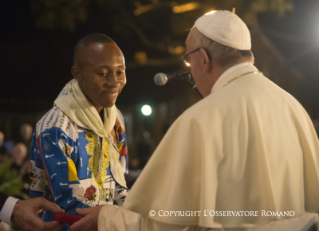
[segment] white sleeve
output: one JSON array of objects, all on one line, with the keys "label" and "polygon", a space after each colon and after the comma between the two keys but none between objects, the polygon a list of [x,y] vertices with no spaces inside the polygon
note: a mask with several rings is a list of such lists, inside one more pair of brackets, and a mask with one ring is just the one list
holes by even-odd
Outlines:
[{"label": "white sleeve", "polygon": [[16,203],[19,199],[14,198],[12,197],[8,197],[5,203],[0,212],[0,220],[8,224],[10,224],[11,220],[11,216]]},{"label": "white sleeve", "polygon": [[101,209],[99,214],[98,221],[98,231],[120,231],[125,230],[127,231],[140,230],[140,227],[141,215],[128,210],[122,207],[114,205],[104,205]]}]

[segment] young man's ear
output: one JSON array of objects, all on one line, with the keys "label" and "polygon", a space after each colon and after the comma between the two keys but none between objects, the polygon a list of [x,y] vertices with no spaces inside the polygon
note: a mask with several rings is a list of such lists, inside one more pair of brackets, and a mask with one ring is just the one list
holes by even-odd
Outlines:
[{"label": "young man's ear", "polygon": [[80,72],[78,67],[76,66],[72,66],[71,71],[73,78],[77,80],[80,80],[81,78]]}]

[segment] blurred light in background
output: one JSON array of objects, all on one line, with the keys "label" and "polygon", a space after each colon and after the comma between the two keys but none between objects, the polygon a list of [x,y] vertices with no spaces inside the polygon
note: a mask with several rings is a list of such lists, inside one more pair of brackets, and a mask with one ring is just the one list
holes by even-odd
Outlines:
[{"label": "blurred light in background", "polygon": [[141,109],[142,114],[146,116],[147,116],[151,115],[152,111],[152,108],[148,105],[143,105]]},{"label": "blurred light in background", "polygon": [[134,15],[137,16],[138,16],[154,9],[154,5],[147,5],[143,6],[139,6],[134,12]]},{"label": "blurred light in background", "polygon": [[143,51],[139,51],[141,52],[135,52],[135,59],[138,63],[142,64],[146,64],[148,59],[147,54]]},{"label": "blurred light in background", "polygon": [[185,53],[185,47],[180,46],[172,47],[174,46],[170,46],[169,45],[168,50],[170,53],[171,54],[176,55],[180,55],[184,53]]},{"label": "blurred light in background", "polygon": [[[206,13],[205,14],[205,15],[212,14],[216,12],[216,10],[212,10]],[[234,13],[234,12],[233,11],[233,13]]]},{"label": "blurred light in background", "polygon": [[194,10],[200,8],[200,4],[198,3],[192,2],[190,3],[179,5],[174,6],[172,10],[173,10],[174,13],[183,13],[185,12]]}]

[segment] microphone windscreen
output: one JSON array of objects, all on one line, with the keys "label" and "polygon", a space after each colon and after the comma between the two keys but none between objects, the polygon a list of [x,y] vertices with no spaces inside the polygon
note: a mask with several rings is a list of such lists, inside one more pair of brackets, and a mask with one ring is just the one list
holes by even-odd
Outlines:
[{"label": "microphone windscreen", "polygon": [[167,76],[163,73],[159,73],[154,76],[154,80],[155,84],[160,85],[160,86],[165,85],[168,80]]}]

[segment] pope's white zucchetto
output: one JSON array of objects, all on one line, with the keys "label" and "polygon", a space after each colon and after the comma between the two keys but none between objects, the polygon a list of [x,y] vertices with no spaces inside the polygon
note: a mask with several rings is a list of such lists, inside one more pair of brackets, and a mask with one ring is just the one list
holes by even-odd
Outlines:
[{"label": "pope's white zucchetto", "polygon": [[234,13],[227,11],[213,11],[204,15],[197,19],[195,23],[195,27],[203,34],[207,37],[223,45],[234,48],[240,50],[251,50],[251,39],[249,30],[244,22]]}]

